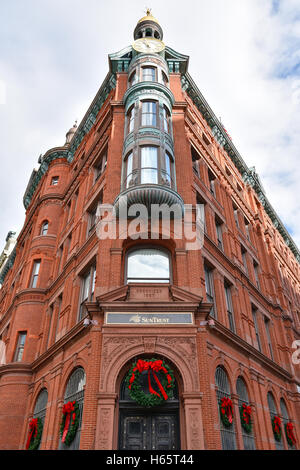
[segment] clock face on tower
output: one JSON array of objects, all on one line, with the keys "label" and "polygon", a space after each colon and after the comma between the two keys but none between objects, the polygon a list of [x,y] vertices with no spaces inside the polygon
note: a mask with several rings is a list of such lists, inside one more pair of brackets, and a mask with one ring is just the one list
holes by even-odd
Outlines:
[{"label": "clock face on tower", "polygon": [[162,51],[165,47],[164,43],[157,39],[148,37],[146,38],[142,38],[138,39],[133,43],[133,47],[136,51],[146,53],[157,53]]}]

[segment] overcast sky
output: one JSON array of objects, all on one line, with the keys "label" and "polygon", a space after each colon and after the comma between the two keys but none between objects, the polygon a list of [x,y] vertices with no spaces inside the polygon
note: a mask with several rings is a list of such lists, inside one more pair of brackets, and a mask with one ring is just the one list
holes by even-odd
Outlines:
[{"label": "overcast sky", "polygon": [[118,51],[132,43],[135,24],[145,14],[146,7],[150,7],[164,29],[164,42],[176,51],[190,56],[189,72],[216,115],[222,121],[247,165],[256,167],[269,200],[297,244],[300,245],[300,164],[300,0],[294,0],[163,0],[82,0],[0,0],[0,169],[0,253],[9,230],[21,231],[25,216],[22,198],[33,168],[38,166],[38,156],[53,147],[63,145],[66,133],[76,118],[80,122],[108,71],[108,54]]}]

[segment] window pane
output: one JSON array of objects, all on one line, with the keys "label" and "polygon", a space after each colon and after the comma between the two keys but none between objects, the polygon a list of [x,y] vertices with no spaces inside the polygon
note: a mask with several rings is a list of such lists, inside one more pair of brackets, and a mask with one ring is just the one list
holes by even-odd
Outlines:
[{"label": "window pane", "polygon": [[155,147],[142,147],[141,152],[141,168],[146,168],[144,167],[153,168],[157,168],[157,148]]},{"label": "window pane", "polygon": [[145,125],[156,126],[156,102],[144,101],[142,104],[142,125]]},{"label": "window pane", "polygon": [[145,67],[141,70],[143,70],[143,81],[155,81],[155,68],[151,67]]},{"label": "window pane", "polygon": [[156,249],[142,249],[133,252],[128,255],[127,268],[127,280],[137,282],[169,282],[170,278],[169,256],[167,254]]},{"label": "window pane", "polygon": [[141,184],[158,184],[157,170],[153,169],[142,169],[141,172]]}]

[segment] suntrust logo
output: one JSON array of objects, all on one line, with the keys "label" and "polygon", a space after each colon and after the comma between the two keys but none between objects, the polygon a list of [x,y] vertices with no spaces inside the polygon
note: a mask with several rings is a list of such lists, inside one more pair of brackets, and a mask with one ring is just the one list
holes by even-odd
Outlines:
[{"label": "suntrust logo", "polygon": [[118,200],[118,210],[112,204],[99,204],[97,208],[96,217],[96,230],[98,238],[102,240],[109,239],[125,239],[129,238],[133,240],[142,239],[148,239],[156,240],[160,238],[165,239],[181,239],[185,241],[185,250],[198,250],[203,247],[204,239],[204,228],[202,206],[187,204],[183,206],[179,204],[174,204],[170,206],[166,204],[151,204],[150,208],[143,204],[133,204],[128,207],[127,202],[127,196],[124,196]]}]

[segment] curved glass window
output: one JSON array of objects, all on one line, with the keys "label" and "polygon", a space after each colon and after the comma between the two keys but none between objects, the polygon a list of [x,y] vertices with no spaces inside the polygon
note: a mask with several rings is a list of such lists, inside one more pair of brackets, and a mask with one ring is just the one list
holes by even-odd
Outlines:
[{"label": "curved glass window", "polygon": [[127,158],[126,163],[126,188],[127,188],[132,185],[133,181],[132,176],[133,178],[133,154],[131,151]]},{"label": "curved glass window", "polygon": [[141,184],[158,184],[158,151],[157,147],[141,147]]},{"label": "curved glass window", "polygon": [[169,122],[170,116],[168,111],[166,107],[163,107],[163,121],[164,131],[167,133],[169,133],[170,128],[169,127]]},{"label": "curved glass window", "polygon": [[135,110],[135,109],[133,105],[128,112],[128,133],[132,132],[134,129]]},{"label": "curved glass window", "polygon": [[152,101],[143,101],[142,104],[142,114],[141,125],[144,126],[156,126],[157,124],[157,103]]},{"label": "curved glass window", "polygon": [[155,81],[156,69],[153,67],[143,67],[142,70],[142,81]]},{"label": "curved glass window", "polygon": [[142,249],[138,249],[130,252],[127,257],[127,283],[134,282],[149,282],[170,283],[170,261],[169,256],[166,252],[153,248],[144,248]]},{"label": "curved glass window", "polygon": [[161,170],[162,174],[162,183],[164,184],[168,184],[166,185],[171,186],[171,161],[172,163],[171,157],[168,152],[165,152],[165,168]]},{"label": "curved glass window", "polygon": [[129,86],[133,86],[137,81],[137,75],[135,71],[131,74],[131,75],[129,79]]}]

